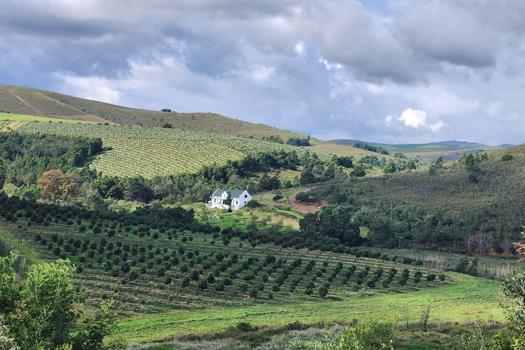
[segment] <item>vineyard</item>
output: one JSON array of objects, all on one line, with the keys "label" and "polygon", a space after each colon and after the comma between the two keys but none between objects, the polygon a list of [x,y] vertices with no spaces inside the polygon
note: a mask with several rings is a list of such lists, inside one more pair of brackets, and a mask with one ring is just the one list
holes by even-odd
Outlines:
[{"label": "vineyard", "polygon": [[47,123],[27,123],[18,129],[19,132],[30,134],[42,133],[47,134],[89,137],[98,137],[102,139],[104,146],[108,149],[91,164],[92,168],[107,175],[124,177],[139,176],[151,178],[156,176],[196,172],[206,165],[224,165],[227,161],[241,159],[247,154],[277,150],[300,150],[300,148],[281,144],[254,139],[223,135],[214,133],[185,131],[177,129],[153,128],[148,128],[129,126]]},{"label": "vineyard", "polygon": [[134,223],[128,219],[118,221],[107,219],[88,218],[84,215],[47,211],[45,216],[30,210],[5,208],[0,212],[2,235],[12,241],[23,241],[41,259],[69,258],[78,266],[79,278],[92,303],[110,297],[118,300],[121,312],[157,312],[177,308],[199,308],[211,305],[247,305],[257,303],[276,303],[293,300],[318,300],[322,298],[409,291],[451,283],[450,277],[418,266],[365,258],[360,258],[350,255],[282,249],[229,237],[220,232],[202,233],[180,228],[168,221],[153,225]]}]

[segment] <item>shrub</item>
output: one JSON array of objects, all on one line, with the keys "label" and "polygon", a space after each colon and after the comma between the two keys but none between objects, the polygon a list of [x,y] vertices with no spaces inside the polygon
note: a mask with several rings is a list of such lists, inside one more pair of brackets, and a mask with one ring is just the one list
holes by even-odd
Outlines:
[{"label": "shrub", "polygon": [[436,275],[432,273],[430,275],[429,273],[426,277],[427,281],[431,282],[435,280],[436,279]]},{"label": "shrub", "polygon": [[414,281],[415,283],[419,283],[421,279],[422,275],[421,271],[416,271],[414,275]]},{"label": "shrub", "polygon": [[220,292],[224,291],[225,287],[224,283],[222,281],[218,283],[217,283],[215,287],[215,290],[220,291],[222,291]]},{"label": "shrub", "polygon": [[327,295],[329,290],[329,286],[326,284],[322,286],[319,289],[319,295],[321,298],[325,298]]},{"label": "shrub", "polygon": [[351,350],[394,350],[393,345],[395,338],[395,333],[391,324],[379,322],[371,322],[367,323],[359,323],[355,326],[347,328],[342,333],[337,339],[325,338],[327,340],[317,340],[313,341],[309,340],[301,340],[293,342],[290,348],[294,350]]},{"label": "shrub", "polygon": [[208,288],[207,282],[204,280],[203,280],[199,282],[198,287],[200,290],[204,290]]},{"label": "shrub", "polygon": [[236,325],[236,327],[237,329],[242,332],[248,332],[254,330],[254,328],[250,323],[246,322],[241,322]]},{"label": "shrub", "polygon": [[300,202],[309,202],[311,201],[310,194],[306,192],[300,192],[295,195],[295,199]]}]

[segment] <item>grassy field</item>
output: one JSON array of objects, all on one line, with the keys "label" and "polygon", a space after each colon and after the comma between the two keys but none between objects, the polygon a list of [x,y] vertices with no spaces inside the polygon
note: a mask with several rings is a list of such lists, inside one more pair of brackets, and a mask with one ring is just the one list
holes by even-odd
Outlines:
[{"label": "grassy field", "polygon": [[0,129],[4,128],[6,132],[8,127],[13,130],[14,130],[28,122],[51,123],[76,124],[95,124],[95,122],[83,120],[79,120],[62,118],[56,118],[41,116],[28,115],[18,114],[4,113],[0,113]]},{"label": "grassy field", "polygon": [[119,322],[117,334],[137,343],[167,340],[190,334],[201,334],[221,332],[241,322],[248,322],[253,325],[279,327],[298,321],[307,324],[349,322],[354,319],[363,320],[377,319],[403,323],[407,322],[412,323],[419,322],[423,310],[430,305],[430,322],[435,324],[474,321],[478,318],[504,321],[504,315],[499,305],[500,291],[498,282],[463,275],[451,274],[456,282],[436,288],[413,291],[409,293],[395,293],[369,296],[365,295],[345,298],[341,300],[308,302],[301,302],[279,305],[262,305],[228,308],[213,308],[205,310],[181,310],[153,315],[140,315],[127,318]]},{"label": "grassy field", "polygon": [[[224,210],[214,209],[207,209],[204,203],[193,203],[182,207],[194,210],[199,221],[218,226],[223,228],[227,227],[231,227],[239,229],[245,229],[249,224],[255,220],[268,223],[277,224],[290,227],[295,229],[299,229],[299,221],[302,217],[302,215],[287,209],[279,209],[271,207],[253,208],[249,210],[239,210],[232,212],[228,212]],[[256,195],[256,198],[260,198],[260,195]]]}]

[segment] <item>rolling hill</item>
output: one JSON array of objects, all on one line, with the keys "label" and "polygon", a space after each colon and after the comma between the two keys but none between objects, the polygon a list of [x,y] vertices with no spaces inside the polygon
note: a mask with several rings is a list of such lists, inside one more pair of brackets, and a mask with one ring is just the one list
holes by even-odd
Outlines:
[{"label": "rolling hill", "polygon": [[387,150],[390,154],[403,153],[409,157],[420,157],[425,161],[432,161],[442,156],[446,160],[457,160],[466,152],[471,152],[481,150],[489,150],[512,147],[512,145],[507,145],[493,146],[472,142],[451,140],[421,144],[387,144],[348,139],[340,139],[336,140],[332,140],[329,142],[340,145],[353,146],[359,143],[364,143]]},{"label": "rolling hill", "polygon": [[9,85],[0,85],[0,112],[27,115],[43,116],[63,119],[132,125],[139,125],[149,127],[161,127],[168,123],[174,128],[192,131],[212,131],[228,135],[261,138],[267,136],[277,135],[284,139],[292,137],[303,137],[300,134],[262,124],[251,123],[227,117],[213,113],[186,113],[154,111],[124,107],[92,100],[84,99],[53,92]]},{"label": "rolling hill", "polygon": [[344,145],[338,145],[312,139],[313,147],[297,147],[261,139],[275,135],[286,141],[290,137],[303,138],[303,135],[265,125],[246,122],[211,113],[181,113],[152,111],[123,107],[46,91],[7,85],[0,85],[0,131],[15,131],[23,133],[38,133],[68,136],[100,137],[108,149],[92,163],[92,168],[105,174],[125,177],[138,176],[149,178],[157,176],[195,172],[207,165],[223,165],[232,160],[238,160],[249,154],[279,150],[311,151],[326,159],[332,155],[343,156],[352,156],[358,159],[374,153],[361,149]]}]

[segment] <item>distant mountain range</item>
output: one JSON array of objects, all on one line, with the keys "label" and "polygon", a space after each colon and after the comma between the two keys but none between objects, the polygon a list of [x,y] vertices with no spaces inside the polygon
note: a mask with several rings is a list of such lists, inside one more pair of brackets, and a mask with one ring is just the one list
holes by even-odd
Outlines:
[{"label": "distant mountain range", "polygon": [[420,144],[389,144],[370,142],[360,140],[348,139],[339,139],[329,141],[329,142],[342,145],[353,146],[359,143],[363,143],[386,150],[391,154],[394,154],[400,152],[410,157],[420,157],[424,160],[429,161],[442,157],[446,160],[454,160],[458,159],[466,152],[480,150],[490,150],[513,147],[513,145],[508,144],[496,146],[492,146],[474,142],[454,140],[449,140]]}]

